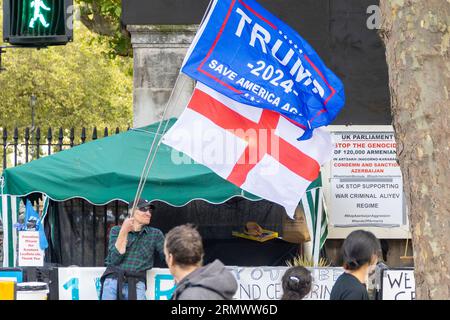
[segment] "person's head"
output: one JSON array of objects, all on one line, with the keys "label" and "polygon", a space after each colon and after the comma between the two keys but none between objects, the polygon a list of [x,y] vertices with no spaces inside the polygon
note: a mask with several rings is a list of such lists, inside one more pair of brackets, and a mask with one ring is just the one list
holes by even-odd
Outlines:
[{"label": "person's head", "polygon": [[[148,225],[150,222],[153,210],[154,210],[154,206],[150,201],[140,198],[139,198],[136,203],[136,208],[133,217],[136,222],[143,225]],[[134,200],[129,203],[129,208],[130,214],[132,214],[131,210],[132,210],[134,204]]]},{"label": "person's head", "polygon": [[186,224],[175,227],[166,234],[164,248],[166,258],[166,262],[172,274],[173,274],[174,268],[187,269],[194,267],[198,267],[202,266],[204,253],[202,240],[201,236],[192,224]]},{"label": "person's head", "polygon": [[357,270],[364,266],[371,266],[376,264],[378,260],[378,255],[381,249],[379,240],[375,236],[373,233],[362,230],[358,230],[351,232],[345,240],[342,247],[343,265],[344,269],[351,271]]},{"label": "person's head", "polygon": [[312,277],[310,271],[305,268],[301,266],[296,266],[288,269],[285,273],[282,278],[282,283],[283,293],[282,300],[301,300],[310,292],[312,283]]}]

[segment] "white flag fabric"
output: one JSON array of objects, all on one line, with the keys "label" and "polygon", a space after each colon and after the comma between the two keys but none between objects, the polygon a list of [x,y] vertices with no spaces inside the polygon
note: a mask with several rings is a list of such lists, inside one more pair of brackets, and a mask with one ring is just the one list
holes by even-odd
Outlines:
[{"label": "white flag fabric", "polygon": [[[198,82],[187,108],[163,138],[163,142],[209,168],[220,176],[248,192],[284,206],[289,217],[293,218],[295,209],[310,183],[318,177],[321,165],[330,160],[332,151],[331,135],[323,129],[315,129],[312,139],[301,141],[296,139],[304,133],[302,129],[280,114],[266,109],[257,108],[237,102]],[[175,163],[188,160],[177,152],[173,152],[172,159]]]}]

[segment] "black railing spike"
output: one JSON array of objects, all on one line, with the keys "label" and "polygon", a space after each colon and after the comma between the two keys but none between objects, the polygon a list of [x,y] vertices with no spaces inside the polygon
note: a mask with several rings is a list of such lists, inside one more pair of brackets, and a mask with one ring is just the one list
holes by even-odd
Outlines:
[{"label": "black railing spike", "polygon": [[98,136],[97,133],[97,129],[95,126],[93,130],[92,140],[96,140]]},{"label": "black railing spike", "polygon": [[108,137],[108,129],[109,128],[105,127],[104,132],[104,137]]},{"label": "black railing spike", "polygon": [[18,160],[18,142],[19,136],[18,129],[17,126],[14,130],[14,137],[13,135],[14,143],[14,166],[17,166]]},{"label": "black railing spike", "polygon": [[83,127],[81,133],[81,138],[82,144],[85,143],[86,137],[86,129],[87,128]]},{"label": "black railing spike", "polygon": [[70,130],[70,147],[73,147],[74,145],[75,135],[75,131],[73,127]]},{"label": "black railing spike", "polygon": [[52,141],[52,137],[53,139],[52,134],[52,130],[53,129],[49,128],[47,134],[47,139],[50,144]]},{"label": "black railing spike", "polygon": [[48,145],[48,155],[52,154],[51,153],[52,139],[53,138],[52,135],[52,129],[50,128],[49,127],[47,135]]},{"label": "black railing spike", "polygon": [[25,130],[25,161],[28,162],[29,160],[29,147],[30,133],[30,129],[28,126]]},{"label": "black railing spike", "polygon": [[40,142],[41,136],[40,127],[37,127],[36,131],[36,135],[35,135],[37,143],[39,140]]},{"label": "black railing spike", "polygon": [[3,169],[6,169],[7,165],[7,137],[8,139],[7,133],[7,129],[5,128],[3,128]]},{"label": "black railing spike", "polygon": [[59,129],[58,140],[58,144],[60,151],[62,150],[63,146],[63,142],[64,136],[63,129],[61,126]]},{"label": "black railing spike", "polygon": [[40,127],[37,127],[36,134],[35,133],[36,145],[36,158],[39,159],[40,155],[40,142],[41,136]]}]

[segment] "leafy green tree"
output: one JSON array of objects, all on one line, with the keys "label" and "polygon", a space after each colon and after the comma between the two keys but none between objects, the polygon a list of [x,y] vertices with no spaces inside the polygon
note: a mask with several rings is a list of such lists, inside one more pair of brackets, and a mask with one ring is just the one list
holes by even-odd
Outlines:
[{"label": "leafy green tree", "polygon": [[[82,126],[89,127],[126,127],[132,123],[132,58],[106,57],[110,49],[107,44],[99,41],[99,36],[89,30],[79,21],[75,21],[74,42],[63,46],[57,46],[39,50],[33,49],[8,49],[3,56],[3,66],[7,70],[0,73],[0,127],[6,127],[11,129],[16,126],[22,129],[31,125],[31,118],[30,97],[34,94],[37,98],[35,117],[35,126],[50,127],[78,128]],[[2,25],[2,15],[0,11],[0,25]]]},{"label": "leafy green tree", "polygon": [[80,19],[85,26],[92,31],[100,35],[98,39],[109,47],[108,53],[113,57],[117,55],[122,56],[132,56],[132,48],[129,34],[121,23],[121,0],[77,0],[80,11]]}]

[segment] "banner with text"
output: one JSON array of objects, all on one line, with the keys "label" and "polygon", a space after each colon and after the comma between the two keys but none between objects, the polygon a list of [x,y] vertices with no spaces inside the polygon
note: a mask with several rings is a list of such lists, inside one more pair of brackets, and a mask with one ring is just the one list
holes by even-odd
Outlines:
[{"label": "banner with text", "polygon": [[[235,277],[238,283],[238,289],[233,299],[238,300],[280,300],[283,293],[281,281],[284,273],[288,267],[247,267],[227,266],[227,268]],[[59,300],[98,300],[100,292],[100,277],[106,268],[58,268],[59,292]],[[168,300],[172,295],[175,288],[174,280],[168,269],[155,268],[147,272],[147,290],[146,295],[149,300]],[[328,300],[333,286],[338,277],[343,272],[343,268],[310,268],[313,275],[313,282],[311,291],[304,300]]]},{"label": "banner with text", "polygon": [[335,143],[334,155],[331,164],[331,212],[330,216],[331,224],[337,227],[355,227],[359,226],[374,227],[398,227],[406,225],[406,217],[403,204],[403,188],[402,175],[397,161],[396,150],[396,144],[393,132],[331,132]]},{"label": "banner with text", "polygon": [[[278,112],[295,121],[307,129],[328,125],[333,121],[345,103],[344,85],[333,72],[327,68],[313,48],[296,32],[253,0],[214,0],[205,20],[195,38],[188,52],[182,67],[182,72],[221,93],[241,103]],[[308,129],[304,137],[308,139],[312,133]]]}]

